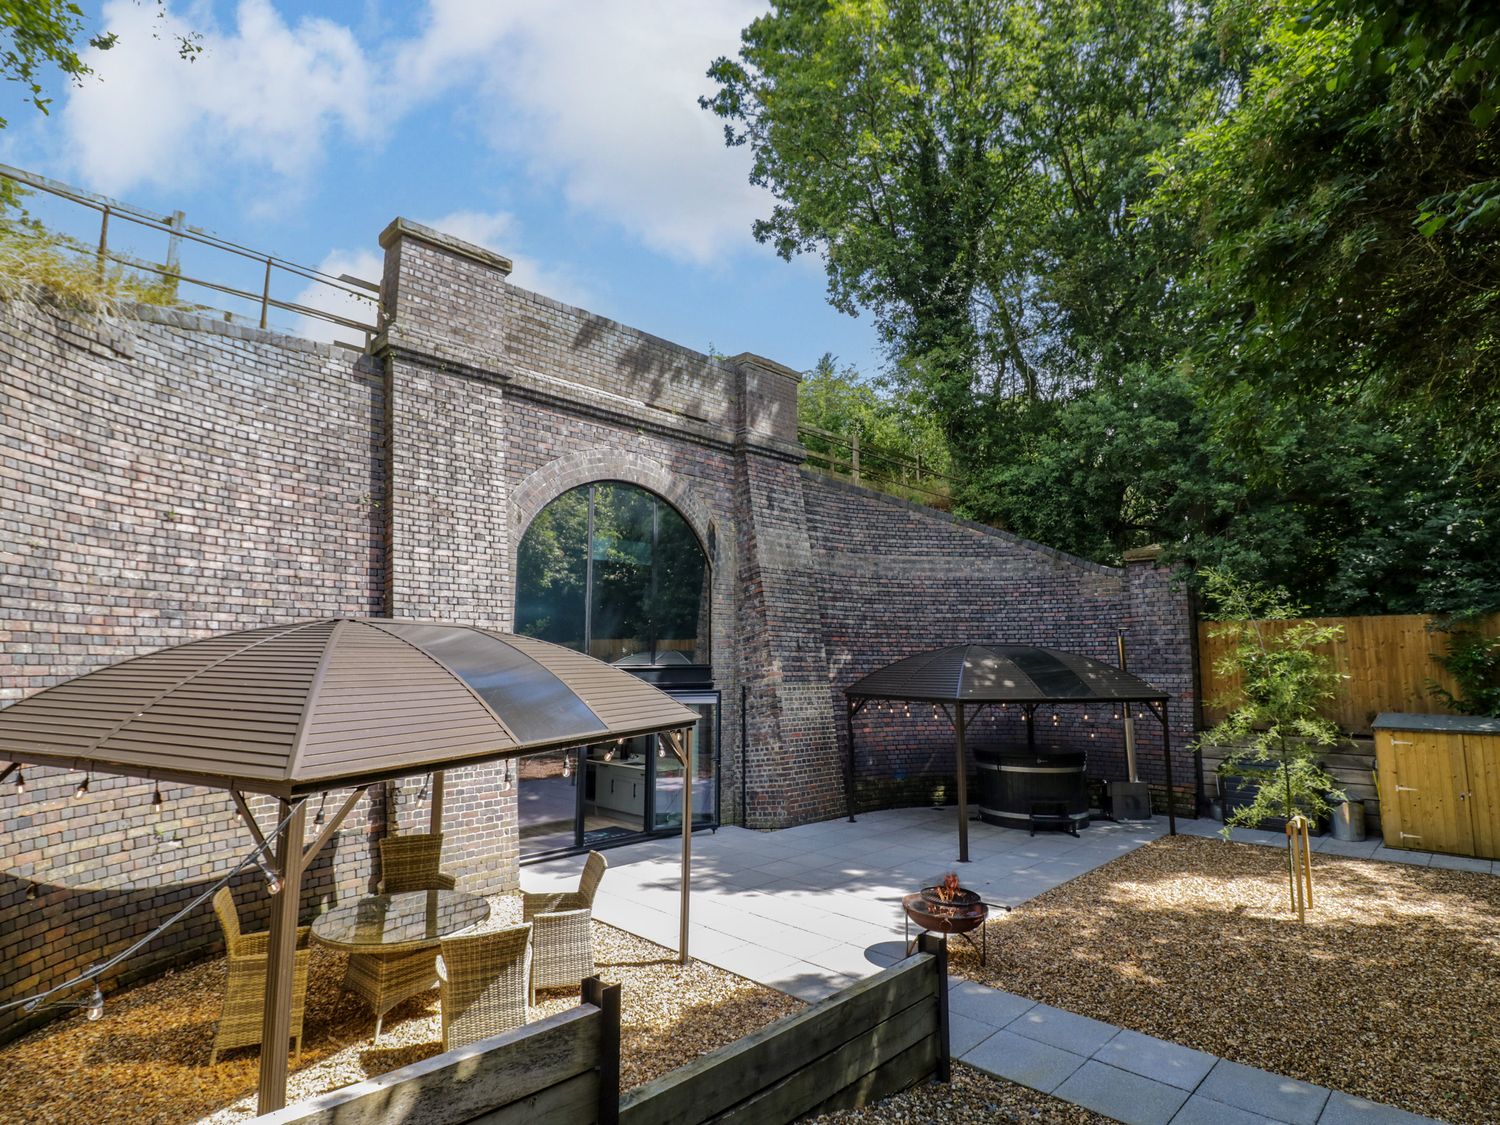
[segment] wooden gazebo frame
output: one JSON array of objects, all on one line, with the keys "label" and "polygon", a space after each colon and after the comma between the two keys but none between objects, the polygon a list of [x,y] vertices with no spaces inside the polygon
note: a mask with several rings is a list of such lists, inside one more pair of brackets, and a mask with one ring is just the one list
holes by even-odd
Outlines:
[{"label": "wooden gazebo frame", "polygon": [[1127,709],[1132,702],[1144,705],[1161,722],[1169,833],[1176,835],[1168,693],[1114,666],[1077,654],[1029,646],[969,643],[932,650],[901,659],[866,675],[845,688],[847,751],[845,770],[846,807],[849,820],[854,820],[855,718],[869,703],[878,700],[928,704],[945,714],[955,730],[955,767],[959,822],[959,862],[969,862],[966,733],[967,723],[989,707],[1016,703],[1024,712],[1028,746],[1035,745],[1035,709],[1043,705],[1088,704],[1121,705]]},{"label": "wooden gazebo frame", "polygon": [[[536,640],[468,626],[384,619],[330,619],[218,635],[126,660],[43,690],[0,711],[0,758],[12,762],[0,778],[26,764],[207,787],[228,792],[261,854],[269,850],[282,885],[271,912],[257,1111],[280,1110],[286,1101],[293,973],[303,874],[371,784],[430,773],[432,831],[441,831],[444,770],[575,746],[657,733],[684,766],[679,958],[688,960],[693,780],[692,733],[700,717],[647,682],[580,653]],[[310,843],[305,840],[307,801],[313,796],[348,788],[353,790]],[[279,803],[273,838],[265,837],[246,803],[248,794],[271,796]]]}]

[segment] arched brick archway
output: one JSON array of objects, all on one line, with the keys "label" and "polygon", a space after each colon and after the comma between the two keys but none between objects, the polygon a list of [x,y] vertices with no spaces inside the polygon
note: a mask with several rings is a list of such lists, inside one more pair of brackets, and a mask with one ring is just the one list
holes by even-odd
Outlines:
[{"label": "arched brick archway", "polygon": [[617,481],[641,487],[659,496],[677,510],[696,534],[715,573],[716,587],[725,568],[729,546],[723,528],[719,527],[713,517],[669,469],[658,461],[638,453],[599,449],[567,454],[532,472],[512,492],[509,505],[514,556],[527,529],[538,514],[555,499],[573,488],[598,481]]}]

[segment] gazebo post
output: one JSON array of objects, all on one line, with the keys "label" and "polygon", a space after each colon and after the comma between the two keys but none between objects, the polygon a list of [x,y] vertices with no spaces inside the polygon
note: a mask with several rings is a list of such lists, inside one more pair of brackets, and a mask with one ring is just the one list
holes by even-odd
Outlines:
[{"label": "gazebo post", "polygon": [[681,858],[680,921],[679,930],[679,962],[685,965],[689,959],[690,887],[691,873],[691,839],[693,812],[692,801],[694,732],[692,727],[674,732],[673,740],[684,768],[682,849]]},{"label": "gazebo post", "polygon": [[847,820],[852,823],[856,821],[853,806],[853,799],[855,756],[854,718],[860,708],[852,699],[846,697],[847,760],[845,766],[845,788]]},{"label": "gazebo post", "polygon": [[965,704],[961,701],[956,703],[955,729],[956,733],[956,771],[959,825],[959,862],[969,862],[968,843],[967,786],[967,764],[965,746]]},{"label": "gazebo post", "polygon": [[267,950],[266,990],[258,1090],[258,1113],[265,1114],[285,1107],[297,934],[302,876],[306,804],[302,799],[294,803],[281,800],[279,821],[285,822],[277,835],[275,864],[282,883],[279,893],[273,896]]},{"label": "gazebo post", "polygon": [[1163,697],[1159,714],[1162,726],[1166,786],[1167,790],[1167,808],[1169,824],[1169,835],[1176,836],[1175,811],[1175,799],[1171,757],[1171,742],[1169,724],[1169,703],[1167,698]]},{"label": "gazebo post", "polygon": [[445,771],[441,770],[433,770],[430,780],[431,791],[430,814],[430,825],[429,830],[431,834],[438,835],[442,833],[442,825],[444,802],[444,793]]}]

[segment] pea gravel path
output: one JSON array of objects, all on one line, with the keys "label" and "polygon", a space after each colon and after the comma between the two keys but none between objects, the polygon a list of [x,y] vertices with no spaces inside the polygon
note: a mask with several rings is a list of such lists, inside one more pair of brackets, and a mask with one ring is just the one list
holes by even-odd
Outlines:
[{"label": "pea gravel path", "polygon": [[1494,875],[1351,859],[1314,853],[1315,907],[1302,927],[1289,912],[1283,853],[1263,847],[1179,836],[1158,840],[1031,899],[989,926],[989,962],[983,966],[963,945],[951,943],[953,972],[1060,1008],[1318,1085],[1455,1122],[1500,1122],[1500,1005],[1500,881]]}]

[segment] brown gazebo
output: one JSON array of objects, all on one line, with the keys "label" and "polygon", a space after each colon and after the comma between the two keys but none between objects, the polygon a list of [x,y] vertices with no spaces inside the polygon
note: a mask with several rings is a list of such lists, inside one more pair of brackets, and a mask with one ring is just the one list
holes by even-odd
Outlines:
[{"label": "brown gazebo", "polygon": [[1034,712],[1038,706],[1097,702],[1124,705],[1140,702],[1158,718],[1162,726],[1169,829],[1175,835],[1175,817],[1170,796],[1172,785],[1168,693],[1121,669],[1083,655],[1030,646],[970,643],[949,646],[913,655],[875,670],[845,688],[848,749],[845,778],[847,812],[852,821],[855,756],[854,718],[869,702],[880,699],[931,704],[948,716],[955,730],[960,862],[968,862],[966,724],[988,707],[1015,703],[1024,713],[1028,744],[1035,744]]},{"label": "brown gazebo", "polygon": [[[417,773],[434,775],[433,831],[440,831],[443,769],[609,740],[659,733],[684,765],[684,810],[691,810],[691,733],[699,716],[651,685],[585,655],[537,640],[475,627],[416,621],[342,618],[308,621],[213,636],[121,662],[39,692],[0,712],[0,757],[13,763],[0,777],[28,764],[203,786],[229,792],[258,846],[273,853],[282,888],[272,908],[258,1110],[267,1113],[285,1104],[293,965],[302,875],[368,786]],[[354,792],[305,847],[306,801],[312,795],[352,787]],[[692,816],[683,816],[680,956],[686,961]],[[263,794],[279,800],[274,839],[264,839],[245,805],[245,794]]]}]

